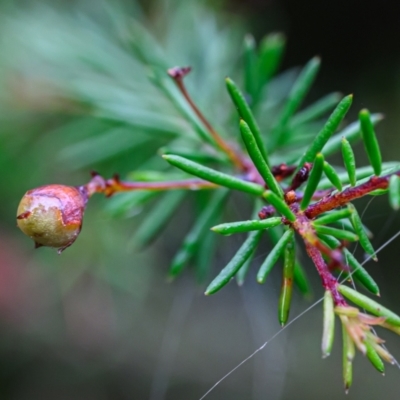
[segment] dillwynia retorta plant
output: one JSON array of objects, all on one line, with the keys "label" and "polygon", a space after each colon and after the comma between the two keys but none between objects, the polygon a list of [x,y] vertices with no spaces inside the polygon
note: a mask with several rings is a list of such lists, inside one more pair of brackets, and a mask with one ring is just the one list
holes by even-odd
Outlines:
[{"label": "dillwynia retorta plant", "polygon": [[[258,268],[257,281],[261,284],[265,283],[272,269],[282,261],[282,282],[277,319],[282,326],[288,321],[294,283],[304,294],[309,290],[304,270],[299,261],[298,248],[304,247],[321,279],[324,292],[322,352],[324,357],[330,354],[334,338],[335,316],[342,324],[343,362],[343,379],[347,391],[352,382],[352,363],[357,349],[364,354],[378,371],[384,372],[383,360],[394,364],[394,359],[375,332],[374,327],[378,325],[400,334],[400,317],[370,298],[342,283],[344,278],[356,280],[374,296],[379,296],[379,289],[375,281],[349,250],[351,243],[358,242],[370,259],[377,260],[368,232],[352,202],[364,196],[388,194],[390,205],[397,210],[400,205],[400,170],[395,163],[383,163],[374,128],[381,116],[364,109],[359,112],[359,120],[342,129],[343,121],[352,104],[352,95],[342,97],[337,92],[327,96],[299,112],[300,107],[314,80],[320,65],[320,58],[312,58],[300,72],[286,98],[281,99],[281,104],[268,129],[260,129],[255,115],[279,65],[285,42],[281,34],[273,34],[266,37],[257,48],[250,35],[245,38],[243,52],[243,83],[239,85],[229,78],[225,81],[227,92],[236,110],[236,131],[221,134],[200,110],[185,85],[191,67],[162,68],[158,65],[151,70],[150,79],[193,129],[194,136],[188,138],[174,137],[159,150],[165,162],[159,170],[136,172],[134,181],[121,180],[117,175],[108,180],[93,172],[90,182],[81,186],[47,185],[28,191],[18,207],[17,224],[22,231],[34,240],[36,247],[45,246],[56,248],[60,253],[75,242],[80,232],[85,208],[90,197],[96,193],[112,196],[119,193],[133,191],[140,194],[137,201],[143,203],[158,196],[159,200],[148,212],[148,216],[137,232],[141,246],[146,244],[157,234],[177,209],[188,191],[207,192],[210,196],[172,261],[168,276],[175,279],[199,252],[211,253],[209,235],[229,235],[246,232],[247,237],[229,262],[209,284],[204,294],[213,295],[236,278],[237,284],[242,285],[250,268],[253,255],[262,237],[266,235],[272,243],[272,249],[260,265],[253,265]],[[223,223],[223,210],[228,198],[236,190],[253,202],[253,213],[247,220]],[[363,142],[370,166],[356,167],[352,145],[358,141]],[[310,135],[312,124],[328,112],[332,113],[317,134]],[[343,167],[336,167],[327,161],[336,152],[342,153]],[[145,64],[152,65],[138,46],[135,51]],[[198,260],[199,275],[204,274],[206,262]]]}]

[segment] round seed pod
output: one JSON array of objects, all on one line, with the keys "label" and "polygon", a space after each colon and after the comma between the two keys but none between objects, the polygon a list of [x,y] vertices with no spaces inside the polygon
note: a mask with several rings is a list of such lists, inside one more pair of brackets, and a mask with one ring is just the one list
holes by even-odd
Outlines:
[{"label": "round seed pod", "polygon": [[17,225],[25,234],[34,240],[35,244],[35,248],[45,246],[57,248],[59,253],[74,243],[81,230],[84,211],[88,196],[84,188],[53,184],[44,186],[30,190],[24,195],[18,207],[17,214]]}]

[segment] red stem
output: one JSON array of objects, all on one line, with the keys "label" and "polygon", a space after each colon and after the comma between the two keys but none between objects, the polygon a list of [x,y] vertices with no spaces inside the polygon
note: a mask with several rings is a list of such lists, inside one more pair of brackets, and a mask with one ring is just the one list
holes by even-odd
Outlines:
[{"label": "red stem", "polygon": [[108,197],[116,193],[138,190],[163,191],[168,190],[187,189],[191,190],[208,189],[213,189],[218,188],[218,186],[210,182],[199,179],[191,179],[175,181],[147,182],[132,182],[120,181],[117,176],[107,180],[95,173],[93,173],[93,177],[90,182],[86,185],[84,187],[87,192],[89,197],[95,193],[102,193]]},{"label": "red stem", "polygon": [[305,210],[305,214],[309,219],[313,219],[320,214],[337,208],[366,195],[377,189],[386,189],[388,186],[390,177],[395,174],[400,176],[400,171],[384,176],[380,177],[373,176],[366,182],[358,186],[348,188],[343,191],[330,196],[325,197],[316,203],[312,204]]},{"label": "red stem", "polygon": [[347,306],[347,303],[343,297],[339,292],[337,288],[338,286],[338,282],[336,278],[330,273],[329,269],[322,256],[320,252],[316,247],[305,241],[306,249],[307,253],[313,261],[320,276],[322,280],[323,287],[331,292],[334,302],[336,306]]}]

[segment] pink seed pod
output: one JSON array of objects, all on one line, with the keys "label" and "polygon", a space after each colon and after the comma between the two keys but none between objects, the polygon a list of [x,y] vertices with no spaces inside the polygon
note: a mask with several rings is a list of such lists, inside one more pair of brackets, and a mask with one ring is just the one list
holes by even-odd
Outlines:
[{"label": "pink seed pod", "polygon": [[30,190],[24,195],[18,207],[17,214],[17,225],[25,234],[34,240],[35,244],[35,248],[45,246],[57,248],[59,254],[68,247],[75,241],[81,230],[84,212],[88,197],[87,191],[85,187],[76,187],[54,184],[40,187]]}]

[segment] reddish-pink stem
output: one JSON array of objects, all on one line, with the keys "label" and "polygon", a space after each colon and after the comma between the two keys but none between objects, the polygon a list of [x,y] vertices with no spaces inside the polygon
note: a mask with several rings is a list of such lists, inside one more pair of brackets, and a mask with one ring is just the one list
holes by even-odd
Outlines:
[{"label": "reddish-pink stem", "polygon": [[336,278],[332,275],[319,250],[314,246],[306,241],[305,243],[307,252],[310,257],[313,261],[320,276],[322,280],[323,287],[331,292],[335,305],[340,306],[347,306],[347,303],[343,297],[338,290],[338,282]]},{"label": "reddish-pink stem", "polygon": [[377,189],[386,189],[389,184],[389,180],[392,175],[396,175],[400,176],[400,171],[395,172],[395,173],[380,177],[373,176],[366,182],[358,186],[348,188],[343,191],[330,196],[325,197],[316,203],[312,204],[305,210],[305,214],[309,219],[313,219],[320,214],[337,208],[366,195]]},{"label": "reddish-pink stem", "polygon": [[107,180],[95,173],[93,173],[93,179],[86,185],[84,185],[89,197],[95,193],[102,193],[108,196],[121,192],[135,191],[136,190],[159,191],[183,189],[193,190],[206,189],[213,189],[218,188],[218,186],[210,182],[199,179],[192,179],[172,181],[148,182],[134,182],[120,181],[117,176]]}]

